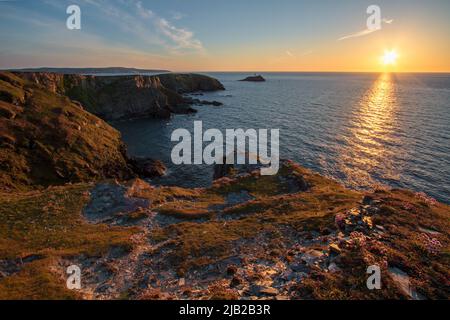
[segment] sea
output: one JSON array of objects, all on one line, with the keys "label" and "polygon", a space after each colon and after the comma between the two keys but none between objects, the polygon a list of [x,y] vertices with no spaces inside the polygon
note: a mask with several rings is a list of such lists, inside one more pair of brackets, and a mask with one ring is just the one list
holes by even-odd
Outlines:
[{"label": "sea", "polygon": [[225,136],[225,129],[279,129],[279,157],[293,160],[310,169],[340,182],[349,188],[367,190],[377,187],[407,188],[419,192],[424,192],[442,202],[450,203],[450,74],[376,73],[259,73],[265,78],[266,82],[246,82],[238,81],[254,73],[209,72],[203,73],[218,79],[225,87],[226,91],[208,92],[194,98],[221,101],[223,106],[195,106],[197,113],[188,115],[176,115],[169,119],[144,119],[114,123],[121,132],[130,155],[153,158],[162,160],[168,168],[167,175],[151,182],[157,184],[190,187],[203,187],[211,185],[213,176],[213,165],[174,165],[171,159],[171,150],[179,142],[171,142],[171,136],[174,130],[183,128],[193,132],[194,121],[202,121],[203,130],[214,128],[221,130]]}]

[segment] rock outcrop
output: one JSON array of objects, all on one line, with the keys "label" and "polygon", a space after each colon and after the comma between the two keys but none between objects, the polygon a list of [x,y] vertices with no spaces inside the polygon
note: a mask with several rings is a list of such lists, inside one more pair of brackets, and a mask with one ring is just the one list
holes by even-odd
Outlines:
[{"label": "rock outcrop", "polygon": [[162,161],[146,158],[131,158],[129,162],[132,166],[134,172],[135,172],[140,176],[147,178],[153,178],[163,176],[166,172],[167,169]]},{"label": "rock outcrop", "polygon": [[260,75],[254,75],[256,76],[251,76],[247,77],[244,79],[240,80],[240,81],[257,82],[262,82],[267,81]]},{"label": "rock outcrop", "polygon": [[135,118],[140,117],[152,117],[165,118],[174,113],[184,113],[197,112],[190,105],[205,102],[182,96],[182,94],[198,91],[223,90],[222,84],[216,80],[207,76],[191,74],[165,74],[157,76],[119,76],[103,77],[68,74],[24,72],[16,73],[0,72],[0,189],[11,190],[33,187],[54,185],[110,178],[128,179],[138,175],[152,178],[164,174],[165,168],[163,164],[151,159],[129,159],[119,132],[103,121]]},{"label": "rock outcrop", "polygon": [[210,91],[225,90],[224,86],[217,80],[208,76],[204,75],[196,74],[183,74],[168,73],[159,75],[155,76],[155,77],[159,78],[161,82],[164,87],[176,92],[180,94],[183,94],[201,91]]},{"label": "rock outcrop", "polygon": [[193,99],[183,97],[182,94],[200,91],[224,90],[223,85],[217,80],[204,75],[194,74],[176,74],[170,73],[153,76],[138,75],[134,76],[89,76],[74,74],[40,73],[30,72],[32,73],[21,72],[15,74],[27,80],[43,86],[52,92],[67,96],[71,99],[80,102],[86,110],[108,121],[145,117],[168,118],[173,113],[185,113],[196,112],[190,107],[194,103]]},{"label": "rock outcrop", "polygon": [[[211,187],[190,189],[171,186],[156,186],[136,178],[128,182],[102,181],[96,184],[83,183],[49,188],[45,190],[0,195],[0,295],[0,299],[153,299],[187,299],[191,300],[234,299],[254,300],[259,299],[295,300],[320,299],[447,299],[449,295],[448,281],[450,274],[448,267],[449,219],[450,207],[433,200],[424,194],[401,190],[378,190],[372,193],[348,190],[334,181],[321,176],[290,161],[281,161],[278,175],[262,176],[255,172],[247,174],[236,172],[214,182]],[[67,290],[65,272],[70,265],[78,265],[83,271],[83,287],[79,290]],[[367,269],[377,265],[383,275],[380,290],[367,290]],[[292,187],[295,181],[306,188]]]},{"label": "rock outcrop", "polygon": [[58,89],[48,90],[42,86],[18,77],[12,73],[2,72],[0,76],[0,189],[5,190],[23,189],[30,186],[34,187],[85,181],[107,178],[115,178],[126,179],[134,176],[126,154],[126,149],[121,139],[120,133],[98,117],[88,112],[67,97],[54,93]]}]

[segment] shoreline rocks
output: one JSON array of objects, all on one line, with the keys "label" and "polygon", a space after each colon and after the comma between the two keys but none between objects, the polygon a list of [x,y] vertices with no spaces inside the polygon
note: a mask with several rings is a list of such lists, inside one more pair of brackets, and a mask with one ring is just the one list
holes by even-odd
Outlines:
[{"label": "shoreline rocks", "polygon": [[136,157],[129,160],[134,172],[139,176],[147,178],[153,178],[163,176],[166,172],[167,169],[163,162],[159,160],[155,160],[150,158],[142,158]]}]

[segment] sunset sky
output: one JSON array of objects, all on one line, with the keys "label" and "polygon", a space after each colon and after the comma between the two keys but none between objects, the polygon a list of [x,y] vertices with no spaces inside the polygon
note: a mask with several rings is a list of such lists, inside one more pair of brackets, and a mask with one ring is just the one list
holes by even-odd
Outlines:
[{"label": "sunset sky", "polygon": [[[412,72],[450,72],[450,0],[415,1],[411,0],[391,1],[374,0],[332,1],[293,1],[230,0],[226,1],[194,0],[141,1],[133,0],[41,0],[0,0],[0,68],[39,67],[43,66],[62,67],[89,67],[116,66],[167,69],[174,71],[381,71],[386,70]],[[374,32],[366,32],[367,7],[373,4],[380,6],[383,20],[382,29]],[[66,7],[71,4],[78,4],[82,10],[81,30],[67,30],[66,25]],[[381,63],[383,54],[388,50],[394,51],[398,57],[394,64],[385,65]]]}]

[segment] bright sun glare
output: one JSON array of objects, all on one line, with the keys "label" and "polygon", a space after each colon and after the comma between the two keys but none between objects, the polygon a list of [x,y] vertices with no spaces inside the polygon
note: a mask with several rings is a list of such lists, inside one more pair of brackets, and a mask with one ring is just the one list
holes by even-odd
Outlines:
[{"label": "bright sun glare", "polygon": [[396,50],[386,50],[382,58],[382,61],[384,65],[393,65],[396,63],[398,56]]}]

